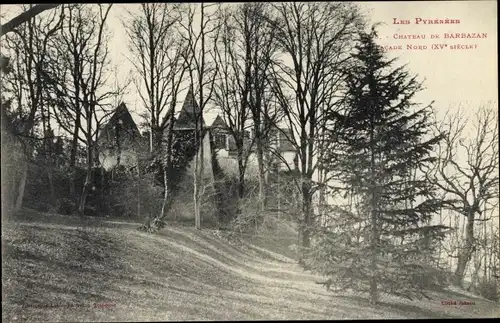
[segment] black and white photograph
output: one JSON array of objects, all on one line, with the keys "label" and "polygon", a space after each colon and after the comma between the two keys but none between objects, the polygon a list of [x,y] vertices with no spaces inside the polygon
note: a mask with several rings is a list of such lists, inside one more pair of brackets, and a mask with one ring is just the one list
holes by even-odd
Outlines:
[{"label": "black and white photograph", "polygon": [[497,0],[453,1],[200,2],[0,4],[0,47],[2,318],[4,322],[125,322],[202,321],[500,318],[500,258]]}]

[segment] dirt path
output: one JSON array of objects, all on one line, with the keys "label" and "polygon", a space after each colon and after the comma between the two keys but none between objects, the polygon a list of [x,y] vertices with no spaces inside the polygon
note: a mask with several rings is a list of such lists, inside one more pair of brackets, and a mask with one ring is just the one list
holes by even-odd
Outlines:
[{"label": "dirt path", "polygon": [[[136,224],[117,221],[106,221],[99,226],[79,225],[61,222],[57,223],[22,222],[11,225],[2,231],[5,267],[3,280],[5,300],[2,304],[4,310],[3,319],[7,321],[125,321],[182,320],[333,319],[463,317],[493,317],[492,311],[498,308],[498,304],[457,293],[433,293],[433,300],[409,302],[387,297],[378,307],[369,307],[366,298],[359,295],[333,295],[314,282],[321,278],[303,271],[292,259],[252,245],[232,246],[206,230],[199,231],[185,227],[166,227],[160,234],[152,235],[137,231]],[[464,306],[443,306],[440,301],[451,299],[472,300],[476,305]],[[107,304],[107,308],[95,308],[96,304]],[[40,306],[48,304],[56,305],[50,308]]]}]

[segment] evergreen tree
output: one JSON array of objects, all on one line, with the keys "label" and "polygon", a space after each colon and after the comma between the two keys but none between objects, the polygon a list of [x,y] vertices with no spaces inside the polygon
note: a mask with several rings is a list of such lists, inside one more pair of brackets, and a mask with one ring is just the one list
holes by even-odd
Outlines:
[{"label": "evergreen tree", "polygon": [[431,216],[439,210],[440,202],[435,198],[434,189],[425,179],[418,168],[434,160],[429,156],[434,146],[441,138],[432,136],[430,125],[431,106],[420,107],[412,101],[415,94],[422,89],[421,84],[404,67],[394,67],[394,61],[386,58],[382,48],[375,43],[376,32],[374,28],[370,33],[362,33],[355,53],[351,54],[355,62],[346,72],[345,114],[335,114],[332,118],[343,125],[342,135],[335,134],[336,149],[326,156],[332,168],[337,170],[341,189],[351,202],[346,205],[337,205],[331,212],[336,217],[320,236],[316,250],[315,267],[332,278],[325,284],[369,293],[371,305],[378,301],[380,292],[412,298],[425,296],[424,290],[442,281],[435,279],[440,272],[432,265],[433,250],[444,233],[444,226],[430,224]]}]

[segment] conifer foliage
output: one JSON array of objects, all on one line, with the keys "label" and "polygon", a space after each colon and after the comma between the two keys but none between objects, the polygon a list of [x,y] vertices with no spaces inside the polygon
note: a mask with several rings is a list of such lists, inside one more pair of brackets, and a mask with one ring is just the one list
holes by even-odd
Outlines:
[{"label": "conifer foliage", "polygon": [[424,289],[441,284],[440,272],[433,264],[433,249],[446,230],[443,226],[430,224],[431,216],[439,210],[440,203],[433,195],[434,189],[418,169],[426,163],[433,162],[430,153],[440,137],[432,136],[430,130],[431,105],[422,107],[411,101],[415,94],[422,88],[420,83],[402,67],[394,67],[395,60],[387,60],[382,48],[375,43],[376,32],[374,28],[370,33],[362,33],[355,51],[352,55],[355,64],[345,72],[346,82],[345,113],[332,116],[332,122],[342,123],[343,131],[330,140],[337,142],[326,158],[337,174],[340,190],[348,203],[339,202],[331,211],[333,217],[318,236],[312,265],[331,278],[325,285],[369,293],[371,304],[377,303],[380,293],[386,293],[410,298],[425,296]]}]

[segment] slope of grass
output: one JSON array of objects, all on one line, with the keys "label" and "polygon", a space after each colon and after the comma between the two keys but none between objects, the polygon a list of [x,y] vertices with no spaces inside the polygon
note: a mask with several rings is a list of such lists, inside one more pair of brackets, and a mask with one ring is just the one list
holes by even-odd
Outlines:
[{"label": "slope of grass", "polygon": [[[374,308],[368,307],[366,297],[347,295],[333,295],[313,281],[321,279],[301,270],[292,259],[283,254],[284,247],[267,245],[265,240],[248,239],[238,246],[231,245],[208,230],[197,231],[189,227],[170,226],[154,236],[137,231],[134,223],[96,219],[83,221],[77,218],[43,215],[27,212],[22,219],[4,226],[2,233],[3,274],[2,318],[5,322],[78,321],[220,320],[267,319],[333,319],[388,318],[465,317],[493,317],[499,304],[455,292],[433,293],[433,300],[409,302],[387,297],[382,304]],[[475,305],[441,305],[443,300],[462,300],[473,301]]]}]

